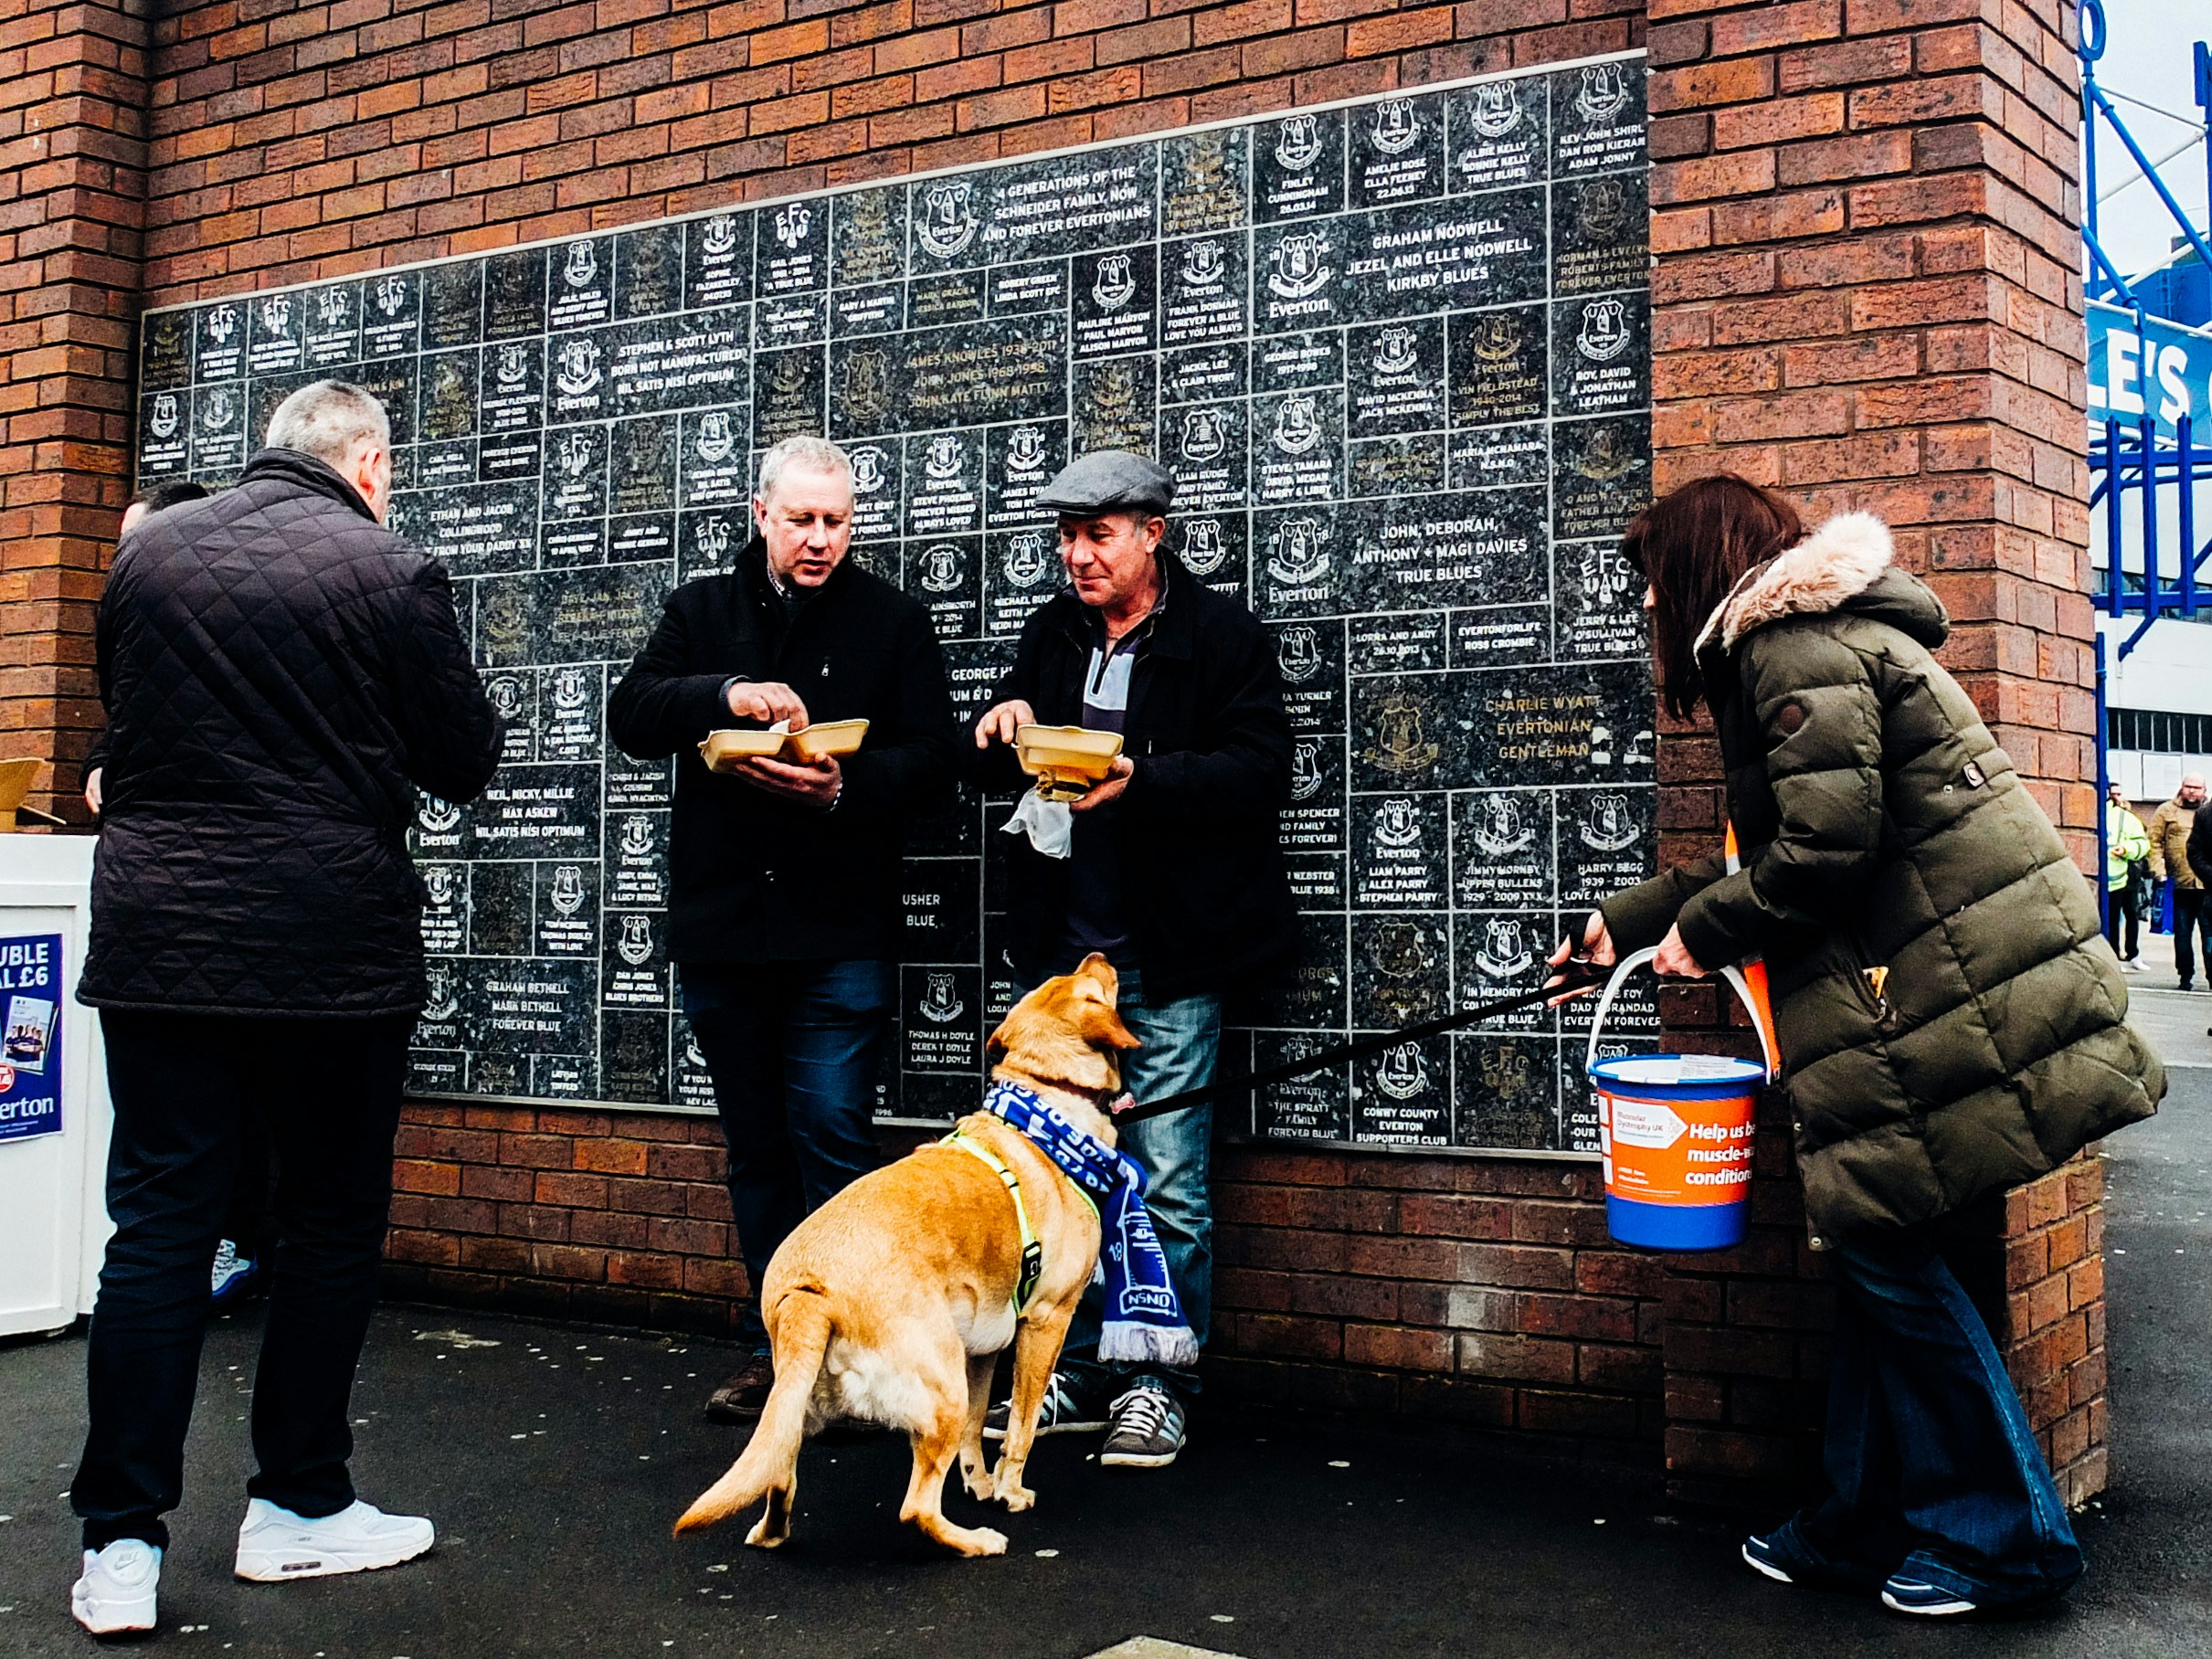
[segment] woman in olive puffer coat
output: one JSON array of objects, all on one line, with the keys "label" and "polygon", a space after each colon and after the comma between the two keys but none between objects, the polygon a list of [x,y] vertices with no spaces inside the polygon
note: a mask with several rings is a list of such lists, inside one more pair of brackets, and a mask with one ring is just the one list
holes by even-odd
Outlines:
[{"label": "woman in olive puffer coat", "polygon": [[2086,882],[1964,693],[1931,654],[1949,630],[1940,600],[1892,561],[1888,529],[1866,513],[1839,516],[1807,535],[1787,502],[1737,478],[1699,480],[1650,507],[1630,526],[1623,550],[1646,576],[1662,696],[1678,714],[1706,703],[1719,736],[1742,867],[1730,875],[1718,857],[1672,870],[1609,899],[1590,920],[1582,945],[1599,961],[1656,944],[1659,973],[1698,976],[1757,955],[1765,958],[1813,1242],[1826,1252],[1841,1291],[1825,1461],[1832,1489],[1821,1502],[1743,1548],[1750,1565],[1782,1580],[1872,1590],[1897,1611],[1936,1614],[2016,1608],[2056,1597],[2080,1573],[2080,1557],[2053,1485],[1987,1330],[1936,1252],[1925,1225],[1971,1201],[2044,1174],[2108,1132],[2150,1115],[2165,1086],[2161,1065],[2125,1022],[2127,991]]}]

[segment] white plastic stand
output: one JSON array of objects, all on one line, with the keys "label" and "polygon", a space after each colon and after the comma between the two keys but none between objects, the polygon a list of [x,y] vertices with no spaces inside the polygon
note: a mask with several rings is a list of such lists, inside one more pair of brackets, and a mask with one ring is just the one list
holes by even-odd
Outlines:
[{"label": "white plastic stand", "polygon": [[[97,1014],[73,999],[86,944],[94,837],[0,833],[0,940],[59,937],[60,965],[53,985],[32,987],[39,997],[58,1003],[52,1060],[59,1068],[60,1128],[0,1139],[0,1336],[59,1330],[90,1309],[110,1226],[104,1204],[104,1173],[111,1118]],[[0,1015],[9,1012],[11,991],[0,987]],[[36,1051],[35,1042],[17,1051],[19,1058]]]}]

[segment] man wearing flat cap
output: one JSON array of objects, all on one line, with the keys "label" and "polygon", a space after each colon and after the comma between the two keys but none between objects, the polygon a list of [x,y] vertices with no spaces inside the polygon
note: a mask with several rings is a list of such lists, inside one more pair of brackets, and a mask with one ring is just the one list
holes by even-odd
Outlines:
[{"label": "man wearing flat cap", "polygon": [[[1025,985],[1069,971],[1090,951],[1103,952],[1121,974],[1120,1014],[1144,1045],[1125,1061],[1124,1080],[1139,1104],[1206,1084],[1215,1074],[1224,993],[1252,988],[1289,961],[1297,939],[1294,907],[1277,849],[1276,814],[1289,798],[1293,748],[1275,654],[1245,607],[1201,585],[1162,544],[1175,481],[1145,455],[1106,449],[1077,458],[1037,498],[1059,514],[1059,545],[1070,585],[1028,618],[1013,663],[975,730],[983,787],[1000,794],[1029,789],[1011,746],[1020,726],[1069,724],[1121,733],[1124,746],[1108,777],[1067,806],[1064,830],[1033,797],[1007,840],[1011,956]],[[1101,1363],[1095,1287],[1073,1326],[1038,1425],[1041,1433],[1106,1427],[1102,1464],[1155,1468],[1175,1461],[1197,1379],[1195,1371]],[[1120,1143],[1148,1172],[1147,1199],[1185,1316],[1201,1344],[1206,1339],[1212,1292],[1211,1106],[1201,1106],[1128,1125]],[[985,1432],[1002,1436],[1008,1406],[992,1411]]]}]

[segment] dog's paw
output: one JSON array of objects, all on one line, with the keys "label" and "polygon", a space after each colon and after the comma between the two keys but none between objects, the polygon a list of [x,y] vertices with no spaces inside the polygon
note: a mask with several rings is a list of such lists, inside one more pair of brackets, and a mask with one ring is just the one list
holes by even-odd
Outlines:
[{"label": "dog's paw", "polygon": [[1009,1541],[1006,1535],[990,1528],[976,1528],[968,1530],[958,1547],[962,1554],[971,1557],[990,1557],[1001,1556],[1006,1552]]},{"label": "dog's paw", "polygon": [[1028,1510],[1033,1506],[1036,1495],[1033,1491],[1015,1481],[995,1483],[991,1495],[994,1500],[1002,1503],[1011,1513],[1021,1513]]},{"label": "dog's paw", "polygon": [[962,1475],[964,1487],[970,1497],[979,1502],[990,1502],[995,1495],[994,1483],[989,1474],[979,1464],[972,1470],[963,1469]]},{"label": "dog's paw", "polygon": [[748,1546],[765,1548],[776,1548],[788,1540],[788,1531],[782,1529],[771,1531],[768,1519],[764,1516],[746,1535],[745,1541]]}]

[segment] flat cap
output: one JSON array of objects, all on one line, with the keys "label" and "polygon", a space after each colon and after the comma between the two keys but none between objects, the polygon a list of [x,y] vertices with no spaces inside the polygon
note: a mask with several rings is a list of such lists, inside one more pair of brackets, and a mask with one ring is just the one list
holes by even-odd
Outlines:
[{"label": "flat cap", "polygon": [[1146,456],[1130,451],[1108,449],[1089,452],[1070,462],[1038,493],[1037,504],[1064,513],[1095,513],[1120,511],[1138,511],[1164,515],[1175,494],[1175,480],[1168,470]]}]

